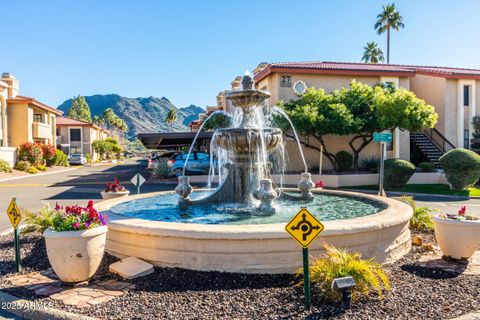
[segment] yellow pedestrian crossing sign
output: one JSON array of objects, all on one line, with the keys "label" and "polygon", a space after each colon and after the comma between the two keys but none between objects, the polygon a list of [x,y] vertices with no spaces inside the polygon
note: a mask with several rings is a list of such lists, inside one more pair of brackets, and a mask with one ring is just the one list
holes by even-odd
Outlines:
[{"label": "yellow pedestrian crossing sign", "polygon": [[13,227],[13,228],[17,228],[21,220],[21,213],[16,203],[16,199],[14,198],[13,198],[7,210],[7,214],[10,220]]},{"label": "yellow pedestrian crossing sign", "polygon": [[314,241],[323,230],[324,228],[323,224],[310,213],[306,208],[302,208],[291,220],[286,226],[285,229],[299,244],[306,248]]}]

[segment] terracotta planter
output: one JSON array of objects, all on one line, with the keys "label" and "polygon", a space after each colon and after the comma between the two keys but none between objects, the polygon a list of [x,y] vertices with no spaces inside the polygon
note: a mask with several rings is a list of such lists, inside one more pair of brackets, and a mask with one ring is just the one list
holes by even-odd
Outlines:
[{"label": "terracotta planter", "polygon": [[433,217],[435,229],[435,235],[438,243],[445,256],[447,256],[455,259],[470,258],[480,246],[480,220],[473,221],[471,220],[457,220],[441,218],[438,215]]},{"label": "terracotta planter", "polygon": [[102,191],[101,194],[103,199],[109,199],[121,197],[127,196],[129,195],[129,191],[127,189],[126,191],[120,192],[108,192]]},{"label": "terracotta planter", "polygon": [[102,226],[91,229],[76,231],[68,231],[58,232],[48,229],[43,233],[46,243],[46,247],[49,261],[54,271],[62,281],[72,283],[86,281],[96,272],[102,260],[105,248],[107,228],[106,226]]}]

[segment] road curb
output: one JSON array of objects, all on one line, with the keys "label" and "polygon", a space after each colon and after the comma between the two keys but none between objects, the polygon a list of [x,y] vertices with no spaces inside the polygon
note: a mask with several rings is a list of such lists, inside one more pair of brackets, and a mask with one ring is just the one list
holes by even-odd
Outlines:
[{"label": "road curb", "polygon": [[[404,192],[390,191],[386,191],[387,196],[401,196],[405,195],[418,196],[423,196],[435,198],[451,199],[456,200],[463,200],[476,199],[480,198],[480,197],[472,197],[462,196],[448,195],[436,194],[420,193]],[[343,188],[340,190],[359,192],[359,193],[376,194],[378,193],[378,191],[361,189],[351,189]]]},{"label": "road curb", "polygon": [[8,178],[0,179],[0,183],[9,181],[21,179],[25,178],[43,176],[53,174],[60,173],[77,170],[77,168],[68,168],[70,169],[60,170],[36,174],[32,174],[21,176]]},{"label": "road curb", "polygon": [[10,309],[5,308],[1,309],[7,312],[27,319],[38,320],[95,320],[96,318],[81,315],[69,312],[51,308],[47,307],[43,308],[36,308],[31,306],[38,306],[40,302],[31,301],[19,298],[11,295],[4,292],[0,291],[0,305],[11,305],[15,307]]}]

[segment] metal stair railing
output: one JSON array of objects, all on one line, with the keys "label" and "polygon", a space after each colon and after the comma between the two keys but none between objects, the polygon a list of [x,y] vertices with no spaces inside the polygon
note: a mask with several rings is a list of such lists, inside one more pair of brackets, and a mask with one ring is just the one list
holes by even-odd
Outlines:
[{"label": "metal stair railing", "polygon": [[443,153],[445,153],[451,150],[456,148],[447,138],[436,129],[434,128],[427,128],[429,129],[424,129],[423,132],[428,139]]}]

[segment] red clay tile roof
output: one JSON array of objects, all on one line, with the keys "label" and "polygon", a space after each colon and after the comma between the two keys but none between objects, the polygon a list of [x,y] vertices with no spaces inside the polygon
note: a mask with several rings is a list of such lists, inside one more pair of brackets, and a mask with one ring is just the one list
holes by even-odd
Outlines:
[{"label": "red clay tile roof", "polygon": [[104,130],[104,129],[96,125],[95,124],[80,120],[74,119],[68,117],[62,116],[64,117],[57,117],[56,120],[56,125],[59,126],[89,126],[93,127],[97,129]]},{"label": "red clay tile roof", "polygon": [[40,102],[35,99],[34,98],[25,96],[18,95],[13,98],[11,98],[7,99],[7,104],[10,103],[26,103],[31,104],[42,109],[49,111],[57,115],[62,115],[63,111],[57,109],[49,106]]},{"label": "red clay tile roof", "polygon": [[415,74],[422,74],[440,77],[451,78],[476,79],[480,79],[480,70],[473,69],[430,66],[396,65],[397,64],[374,64],[358,63],[336,62],[279,62],[268,64],[266,68],[260,71],[255,74],[255,80],[259,81],[272,73],[278,72],[287,73],[303,73],[326,74],[365,75],[364,76],[372,75],[377,76],[387,75],[394,76],[415,76]]}]

